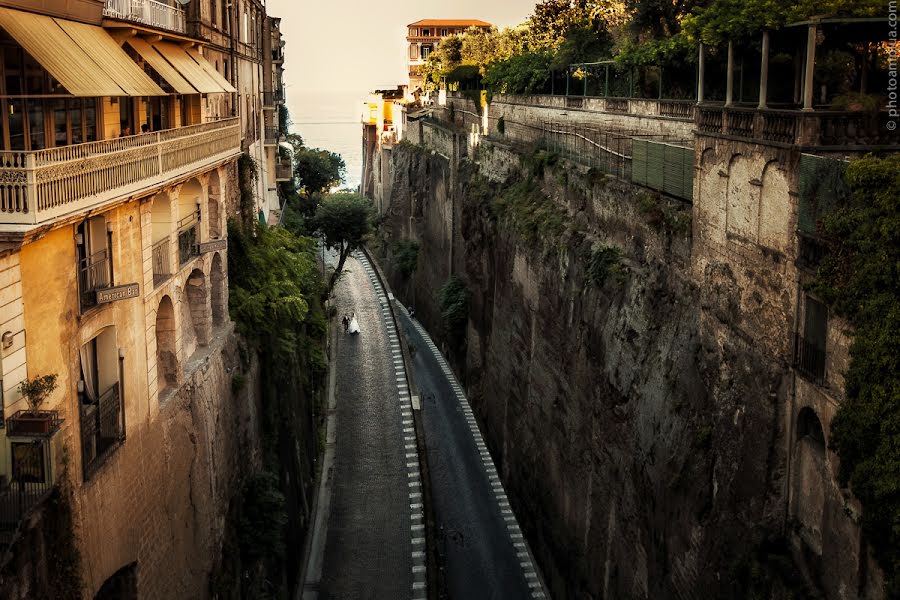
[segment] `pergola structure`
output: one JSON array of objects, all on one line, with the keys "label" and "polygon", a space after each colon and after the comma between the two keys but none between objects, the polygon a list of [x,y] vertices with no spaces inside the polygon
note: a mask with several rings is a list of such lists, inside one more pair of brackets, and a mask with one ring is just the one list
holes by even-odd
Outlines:
[{"label": "pergola structure", "polygon": [[[765,30],[761,31],[761,53],[758,109],[766,109],[768,98],[769,68],[771,41],[772,35],[784,33],[791,34],[806,28],[806,42],[803,48],[803,60],[799,79],[802,83],[802,110],[811,112],[814,108],[814,77],[816,65],[817,46],[824,44],[826,32],[842,42],[852,42],[864,44],[886,42],[887,18],[831,18],[817,17],[809,20],[790,24],[777,31]],[[736,51],[734,40],[729,40],[727,48],[726,90],[724,107],[734,106],[735,56]],[[701,43],[699,47],[697,102],[705,103],[706,55],[706,46]],[[879,41],[879,36],[886,38]],[[863,86],[866,79],[863,75]]]}]

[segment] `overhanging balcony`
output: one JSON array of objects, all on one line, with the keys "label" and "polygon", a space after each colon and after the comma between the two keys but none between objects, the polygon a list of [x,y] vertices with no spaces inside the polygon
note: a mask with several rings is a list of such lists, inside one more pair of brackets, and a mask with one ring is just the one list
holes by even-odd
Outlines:
[{"label": "overhanging balcony", "polygon": [[102,14],[108,18],[120,19],[179,33],[185,33],[185,13],[183,9],[170,6],[156,0],[107,0]]},{"label": "overhanging balcony", "polygon": [[293,177],[292,168],[292,164],[290,160],[280,159],[275,166],[276,182],[286,182],[291,181]]},{"label": "overhanging balcony", "polygon": [[241,136],[239,119],[231,118],[218,121],[141,135],[31,152],[0,152],[0,226],[7,224],[35,225],[102,206],[121,197],[149,191],[174,178],[201,170],[240,154]]}]

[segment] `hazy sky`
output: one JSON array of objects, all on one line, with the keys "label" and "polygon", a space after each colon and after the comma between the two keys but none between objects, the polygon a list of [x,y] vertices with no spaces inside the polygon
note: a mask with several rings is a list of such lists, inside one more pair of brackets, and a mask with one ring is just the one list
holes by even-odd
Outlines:
[{"label": "hazy sky", "polygon": [[421,0],[414,2],[380,2],[357,0],[266,0],[268,14],[282,18],[282,33],[286,41],[285,82],[287,94],[331,91],[339,94],[353,91],[362,94],[371,89],[394,86],[405,81],[405,37],[407,24],[424,18],[469,18],[485,20],[501,27],[520,24],[529,15],[537,0]]}]

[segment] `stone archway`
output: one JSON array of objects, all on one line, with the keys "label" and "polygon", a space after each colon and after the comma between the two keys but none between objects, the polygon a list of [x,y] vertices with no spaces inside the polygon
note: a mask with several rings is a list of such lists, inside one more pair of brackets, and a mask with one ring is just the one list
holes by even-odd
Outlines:
[{"label": "stone archway", "polygon": [[211,282],[211,302],[212,322],[214,327],[218,327],[222,325],[227,321],[228,315],[226,280],[221,256],[218,252],[213,255],[210,277]]},{"label": "stone archway", "polygon": [[174,306],[169,296],[163,296],[157,309],[156,322],[156,351],[158,388],[161,394],[166,390],[175,388],[178,384],[178,362],[176,348],[176,331]]},{"label": "stone archway", "polygon": [[189,309],[191,322],[195,336],[197,347],[208,346],[211,338],[212,318],[210,304],[210,296],[205,274],[199,269],[194,269],[189,276],[185,283],[185,295]]},{"label": "stone archway", "polygon": [[137,585],[137,562],[133,562],[121,568],[104,582],[100,589],[95,596],[93,600],[135,600],[138,598]]},{"label": "stone archway", "polygon": [[167,279],[173,272],[172,251],[170,239],[173,227],[172,218],[172,205],[170,197],[164,193],[159,193],[152,199],[151,218],[152,267],[155,287]]},{"label": "stone archway", "polygon": [[822,553],[822,533],[826,494],[831,480],[826,467],[826,440],[820,419],[811,407],[803,407],[797,417],[795,449],[792,468],[793,490],[793,514],[801,526],[800,534],[804,542],[817,554]]}]

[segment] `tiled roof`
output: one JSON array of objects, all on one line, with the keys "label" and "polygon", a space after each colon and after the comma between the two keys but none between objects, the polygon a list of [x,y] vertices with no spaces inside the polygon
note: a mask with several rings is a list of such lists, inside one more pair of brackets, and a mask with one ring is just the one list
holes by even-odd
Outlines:
[{"label": "tiled roof", "polygon": [[472,19],[448,19],[444,20],[440,19],[425,19],[409,24],[408,27],[469,27],[473,26],[480,27],[492,27],[490,23],[484,21]]}]

